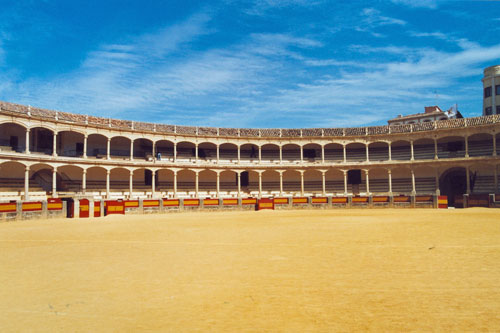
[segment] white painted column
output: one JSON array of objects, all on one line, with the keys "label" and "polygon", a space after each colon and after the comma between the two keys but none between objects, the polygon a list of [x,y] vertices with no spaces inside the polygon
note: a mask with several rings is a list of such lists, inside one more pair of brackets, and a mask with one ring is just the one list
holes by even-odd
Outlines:
[{"label": "white painted column", "polygon": [[198,144],[195,144],[195,163],[198,163]]},{"label": "white painted column", "polygon": [[259,177],[259,198],[263,197],[262,196],[262,172],[259,171],[258,173]]},{"label": "white painted column", "polygon": [[281,170],[280,172],[279,170],[280,180],[280,196],[284,195],[283,194],[283,172],[285,172]]},{"label": "white painted column", "polygon": [[53,151],[52,156],[56,157],[58,155],[57,152],[57,132],[54,132],[53,139]]},{"label": "white painted column", "polygon": [[87,144],[88,138],[88,136],[86,135],[84,135],[83,150],[83,158],[87,158],[87,148],[88,142]]},{"label": "white painted column", "polygon": [[410,141],[411,151],[411,159],[413,162],[414,158],[414,149],[413,140]]},{"label": "white painted column", "polygon": [[154,170],[152,170],[152,182],[151,180],[152,188],[152,198],[155,198],[156,196],[156,192],[155,194],[156,188],[156,182],[155,177],[156,171]]},{"label": "white painted column", "polygon": [[29,174],[30,168],[31,167],[27,166],[25,168],[25,174],[24,191],[24,200],[29,200]]},{"label": "white painted column", "polygon": [[175,141],[174,144],[174,149],[173,147],[174,151],[174,162],[176,162],[177,154],[177,145]]},{"label": "white painted column", "polygon": [[26,144],[25,150],[25,154],[30,154],[30,129],[26,129],[25,146]]},{"label": "white painted column", "polygon": [[134,140],[131,139],[130,148],[130,160],[133,160],[134,158]]},{"label": "white painted column", "polygon": [[238,144],[237,148],[237,152],[238,164],[240,163],[240,147]]},{"label": "white painted column", "polygon": [[85,194],[86,192],[86,182],[87,170],[85,169],[83,169],[82,176],[82,193]]},{"label": "white painted column", "polygon": [[218,199],[220,196],[220,171],[216,171],[216,193]]},{"label": "white painted column", "polygon": [[369,184],[369,170],[365,170],[366,186],[366,193],[368,194],[370,193]]},{"label": "white painted column", "polygon": [[220,149],[220,145],[217,145],[216,148],[217,164],[219,164]]},{"label": "white painted column", "polygon": [[388,153],[389,161],[392,161],[392,145],[390,141],[388,144]]},{"label": "white painted column", "polygon": [[469,194],[471,193],[470,182],[470,173],[469,166],[466,166],[466,193]]},{"label": "white painted column", "polygon": [[438,152],[437,139],[434,139],[434,159],[437,160],[438,158]]},{"label": "white painted column", "polygon": [[241,177],[240,172],[237,172],[237,178],[238,192],[238,196],[240,199],[241,195]]},{"label": "white painted column", "polygon": [[300,161],[303,162],[303,147],[301,144],[300,149]]},{"label": "white painted column", "polygon": [[199,187],[199,172],[197,171],[195,171],[195,196],[198,197]]},{"label": "white painted column", "polygon": [[390,169],[388,169],[388,176],[389,190],[389,194],[392,195],[392,170]]},{"label": "white painted column", "polygon": [[57,169],[55,168],[53,169],[52,178],[52,196],[53,198],[57,198]]},{"label": "white painted column", "polygon": [[111,140],[109,137],[107,140],[107,158],[109,161],[110,157],[110,144]]},{"label": "white painted column", "polygon": [[280,164],[282,164],[282,146],[279,146],[279,152]]},{"label": "white painted column", "polygon": [[322,195],[325,196],[326,194],[326,171],[321,171],[322,175]]},{"label": "white painted column", "polygon": [[174,197],[177,198],[177,170],[175,170],[174,173],[174,179],[173,183],[174,189]]},{"label": "white painted column", "polygon": [[153,140],[152,145],[152,156],[154,162],[156,159],[156,150],[155,143]]},{"label": "white painted column", "polygon": [[322,163],[325,163],[325,148],[323,144],[321,147],[321,148]]},{"label": "white painted column", "polygon": [[412,194],[415,195],[416,193],[415,176],[414,170],[412,169],[411,170],[412,187]]},{"label": "white painted column", "polygon": [[366,144],[366,161],[369,162],[369,144]]},{"label": "white painted column", "polygon": [[465,156],[466,158],[469,157],[468,141],[468,136],[465,136],[464,140],[465,142]]},{"label": "white painted column", "polygon": [[131,170],[129,172],[129,195],[131,199],[133,195],[133,176],[134,172],[135,171]]},{"label": "white painted column", "polygon": [[347,170],[343,170],[344,178],[344,193],[346,196],[348,192],[347,189],[347,172],[348,172]]},{"label": "white painted column", "polygon": [[259,159],[259,164],[261,163],[262,159],[262,147],[260,146],[258,147]]},{"label": "white painted column", "polygon": [[304,196],[304,172],[303,170],[299,170],[301,177],[301,196]]},{"label": "white painted column", "polygon": [[110,170],[106,170],[106,196],[109,200],[110,196]]},{"label": "white painted column", "polygon": [[347,163],[346,149],[346,145],[343,145],[343,163]]},{"label": "white painted column", "polygon": [[492,156],[497,156],[496,147],[496,133],[493,133],[493,151]]},{"label": "white painted column", "polygon": [[436,168],[435,173],[435,187],[436,195],[440,196],[439,179],[439,170],[440,169]]}]

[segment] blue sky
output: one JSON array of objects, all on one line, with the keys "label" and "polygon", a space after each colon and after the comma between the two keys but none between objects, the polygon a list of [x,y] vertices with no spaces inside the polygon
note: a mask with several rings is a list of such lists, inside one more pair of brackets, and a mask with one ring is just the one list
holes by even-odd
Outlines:
[{"label": "blue sky", "polygon": [[187,125],[233,127],[334,127],[380,125],[399,114],[422,112],[425,106],[438,104],[444,110],[456,103],[465,116],[480,116],[482,107],[482,69],[500,63],[500,1],[391,0],[357,1],[291,0],[218,1],[88,0],[0,1],[0,100],[71,112],[126,119]]}]

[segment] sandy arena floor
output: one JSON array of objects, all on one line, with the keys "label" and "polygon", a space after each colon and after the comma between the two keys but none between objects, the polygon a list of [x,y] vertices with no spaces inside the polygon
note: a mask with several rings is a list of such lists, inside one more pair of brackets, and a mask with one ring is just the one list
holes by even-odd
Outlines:
[{"label": "sandy arena floor", "polygon": [[32,332],[233,331],[400,331],[496,331],[500,329],[500,210],[488,209],[444,210],[380,210],[283,211],[196,213],[138,216],[114,216],[101,219],[0,222],[0,332]]}]

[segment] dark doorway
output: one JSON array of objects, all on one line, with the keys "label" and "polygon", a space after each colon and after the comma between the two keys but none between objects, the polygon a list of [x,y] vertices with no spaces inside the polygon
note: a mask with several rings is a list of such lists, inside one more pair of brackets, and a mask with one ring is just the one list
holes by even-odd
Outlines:
[{"label": "dark doorway", "polygon": [[151,186],[152,184],[152,171],[148,169],[145,169],[144,172],[144,184],[147,186]]},{"label": "dark doorway", "polygon": [[458,167],[447,170],[440,178],[439,183],[440,191],[441,195],[446,195],[448,198],[448,205],[452,207],[463,208],[463,194],[465,194],[467,185],[466,178],[466,172],[465,168]]},{"label": "dark doorway", "polygon": [[249,172],[247,171],[243,171],[241,174],[241,185],[242,187],[246,187],[249,186]]}]

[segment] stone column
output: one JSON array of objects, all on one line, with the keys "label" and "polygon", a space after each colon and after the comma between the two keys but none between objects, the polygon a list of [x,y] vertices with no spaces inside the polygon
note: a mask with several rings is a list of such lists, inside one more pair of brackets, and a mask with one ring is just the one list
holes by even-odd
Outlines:
[{"label": "stone column", "polygon": [[280,178],[280,196],[284,195],[283,194],[283,173],[284,171],[282,170],[277,171],[279,172]]},{"label": "stone column", "polygon": [[174,175],[174,179],[173,183],[174,189],[174,197],[177,198],[177,170],[175,170],[173,171]]},{"label": "stone column", "polygon": [[389,190],[389,194],[391,197],[393,193],[392,192],[392,170],[390,169],[388,169],[388,176]]},{"label": "stone column", "polygon": [[29,200],[29,174],[30,168],[31,167],[27,166],[25,168],[25,173],[24,190],[24,200]]},{"label": "stone column", "polygon": [[492,156],[497,156],[496,147],[496,133],[493,133],[493,151]]},{"label": "stone column", "polygon": [[392,161],[392,147],[391,142],[388,142],[388,157],[389,161]]},{"label": "stone column", "polygon": [[299,170],[301,177],[301,196],[304,196],[304,172],[306,171],[302,170]]},{"label": "stone column", "polygon": [[323,170],[321,171],[322,175],[322,195],[325,196],[326,194],[326,171]]},{"label": "stone column", "polygon": [[85,194],[86,192],[86,180],[87,170],[85,169],[83,169],[82,176],[82,193]]},{"label": "stone column", "polygon": [[53,198],[57,198],[57,170],[54,166],[52,177],[52,196]]},{"label": "stone column", "polygon": [[109,200],[110,196],[110,170],[106,170],[106,196]]},{"label": "stone column", "polygon": [[438,152],[437,139],[434,139],[434,159],[437,160],[438,158]]},{"label": "stone column", "polygon": [[466,166],[466,193],[469,194],[471,193],[470,182],[470,173],[469,166]]},{"label": "stone column", "polygon": [[217,164],[219,164],[220,149],[220,145],[216,145],[216,152],[217,160]]},{"label": "stone column", "polygon": [[259,198],[263,197],[262,196],[262,172],[260,171],[258,171],[259,179]]},{"label": "stone column", "polygon": [[279,146],[279,152],[280,164],[282,164],[282,146]]},{"label": "stone column", "polygon": [[346,196],[348,192],[347,187],[347,172],[349,171],[345,170],[342,170],[344,175],[344,193]]},{"label": "stone column", "polygon": [[369,170],[365,170],[366,184],[366,190],[367,196],[370,192],[369,185]]},{"label": "stone column", "polygon": [[133,170],[129,170],[129,198],[132,198],[133,192],[133,176],[134,172]]},{"label": "stone column", "polygon": [[30,128],[26,129],[25,146],[25,154],[30,154],[30,129],[28,129]]},{"label": "stone column", "polygon": [[322,163],[325,163],[325,148],[323,144],[321,147],[321,148]]},{"label": "stone column", "polygon": [[300,149],[300,161],[303,162],[303,147],[301,144]]},{"label": "stone column", "polygon": [[107,140],[107,158],[109,161],[110,157],[110,144],[111,140],[109,137]]},{"label": "stone column", "polygon": [[131,139],[130,148],[130,160],[133,160],[134,158],[134,140]]},{"label": "stone column", "polygon": [[412,195],[415,195],[416,193],[415,178],[415,174],[413,169],[411,169],[411,173],[412,185]]},{"label": "stone column", "polygon": [[154,162],[156,159],[156,152],[155,143],[153,140],[152,145],[152,156]]},{"label": "stone column", "polygon": [[177,154],[177,145],[175,141],[174,144],[174,148],[173,146],[174,154],[174,162],[176,162]]},{"label": "stone column", "polygon": [[57,150],[57,132],[54,132],[53,141],[53,151],[52,156],[56,157],[57,155],[58,157]]},{"label": "stone column", "polygon": [[240,147],[238,144],[237,149],[237,156],[238,160],[237,160],[239,165],[240,161]]},{"label": "stone column", "polygon": [[369,144],[366,144],[366,161],[369,162]]},{"label": "stone column", "polygon": [[155,177],[156,171],[154,170],[152,170],[152,178],[151,182],[152,186],[152,198],[155,198],[156,196],[155,192],[156,188],[156,182]]},{"label": "stone column", "polygon": [[261,163],[262,159],[262,148],[260,145],[258,148],[259,152],[258,150],[259,156],[259,164]]},{"label": "stone column", "polygon": [[195,196],[198,197],[199,187],[199,171],[197,171],[199,170],[195,171]]},{"label": "stone column", "polygon": [[88,137],[85,133],[84,137],[83,148],[83,158],[87,158],[87,145]]},{"label": "stone column", "polygon": [[411,152],[411,159],[413,162],[414,158],[414,149],[413,140],[410,140]]},{"label": "stone column", "polygon": [[468,141],[468,136],[465,136],[464,140],[465,142],[465,157],[468,158],[469,156]]},{"label": "stone column", "polygon": [[216,173],[216,193],[218,199],[220,196],[220,171],[217,170]]},{"label": "stone column", "polygon": [[237,171],[237,177],[238,193],[238,198],[241,198],[241,175],[239,171]]},{"label": "stone column", "polygon": [[435,173],[435,187],[436,195],[438,196],[440,195],[439,180],[439,170],[440,169],[436,168]]},{"label": "stone column", "polygon": [[346,145],[343,145],[343,163],[347,163],[346,149]]}]

